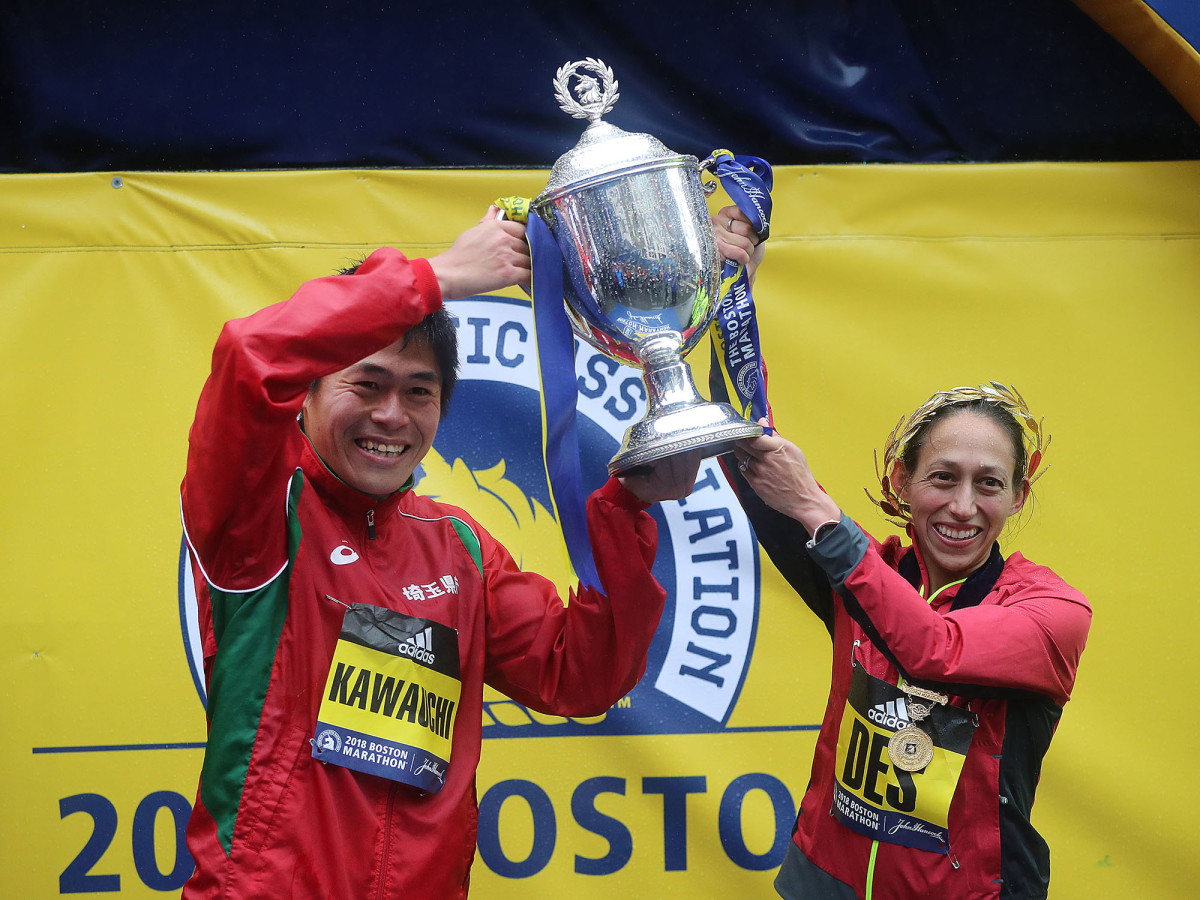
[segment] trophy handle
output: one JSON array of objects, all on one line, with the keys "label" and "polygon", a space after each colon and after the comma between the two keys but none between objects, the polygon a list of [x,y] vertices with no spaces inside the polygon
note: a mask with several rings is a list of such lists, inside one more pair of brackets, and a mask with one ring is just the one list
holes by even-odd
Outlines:
[{"label": "trophy handle", "polygon": [[[700,175],[706,172],[716,177],[712,171],[716,165],[715,159],[711,156],[698,164],[697,170]],[[705,197],[709,197],[713,195],[717,188],[719,182],[715,180],[707,181],[700,180],[700,187]]]}]

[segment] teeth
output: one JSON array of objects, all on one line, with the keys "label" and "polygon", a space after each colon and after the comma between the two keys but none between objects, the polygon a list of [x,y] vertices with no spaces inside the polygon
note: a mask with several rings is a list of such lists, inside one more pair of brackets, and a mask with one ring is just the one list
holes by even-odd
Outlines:
[{"label": "teeth", "polygon": [[368,440],[362,440],[358,442],[360,447],[369,451],[383,455],[400,455],[405,449],[404,445],[399,445],[383,444]]},{"label": "teeth", "polygon": [[973,537],[981,530],[976,528],[960,529],[952,529],[942,525],[935,525],[935,529],[941,534],[950,539],[957,540],[964,540]]}]

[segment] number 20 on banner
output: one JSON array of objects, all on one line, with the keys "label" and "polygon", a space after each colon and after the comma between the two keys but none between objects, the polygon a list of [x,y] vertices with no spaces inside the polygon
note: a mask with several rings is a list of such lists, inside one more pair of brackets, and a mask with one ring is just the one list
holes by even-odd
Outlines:
[{"label": "number 20 on banner", "polygon": [[[132,817],[132,857],[137,876],[146,887],[156,891],[178,891],[193,871],[193,861],[185,846],[184,834],[191,807],[189,801],[179,793],[165,790],[150,793],[137,804]],[[74,816],[90,816],[92,825],[89,835],[59,876],[59,894],[120,892],[122,888],[121,874],[105,873],[101,860],[117,838],[120,817],[117,808],[110,799],[98,793],[81,793],[59,799],[59,811],[63,819]],[[161,813],[166,813],[174,834],[173,863],[164,871],[156,827]]]}]

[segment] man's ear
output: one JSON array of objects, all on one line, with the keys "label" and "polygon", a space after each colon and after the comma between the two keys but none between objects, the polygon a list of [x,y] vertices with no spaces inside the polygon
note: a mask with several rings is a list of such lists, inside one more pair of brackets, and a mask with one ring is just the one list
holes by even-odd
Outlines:
[{"label": "man's ear", "polygon": [[301,430],[304,431],[306,422],[309,416],[309,406],[320,383],[320,378],[313,380],[310,384],[301,408],[298,418],[301,426]]}]

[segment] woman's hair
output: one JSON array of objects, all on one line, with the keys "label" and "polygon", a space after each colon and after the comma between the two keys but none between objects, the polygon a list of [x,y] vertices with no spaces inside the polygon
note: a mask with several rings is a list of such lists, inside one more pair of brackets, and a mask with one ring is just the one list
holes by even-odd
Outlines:
[{"label": "woman's hair", "polygon": [[972,411],[990,419],[1003,429],[1010,439],[1015,463],[1013,473],[1014,483],[1019,483],[1024,478],[1028,461],[1023,426],[1010,414],[994,403],[983,400],[976,400],[954,405],[946,405],[940,408],[919,427],[900,452],[898,458],[909,473],[916,472],[920,453],[927,443],[929,434],[935,424],[951,416]]},{"label": "woman's hair", "polygon": [[891,479],[897,461],[910,473],[916,471],[919,455],[934,424],[947,416],[970,411],[986,416],[996,422],[1011,439],[1014,455],[1014,484],[1027,479],[1031,483],[1042,474],[1041,461],[1050,443],[1050,436],[1044,433],[1041,420],[1035,418],[1020,393],[1013,387],[993,381],[973,387],[959,387],[936,393],[910,415],[901,419],[885,443],[882,468],[876,453],[876,467],[883,499],[875,499],[868,490],[868,497],[889,517],[902,526],[912,520],[908,506],[899,496]]}]

